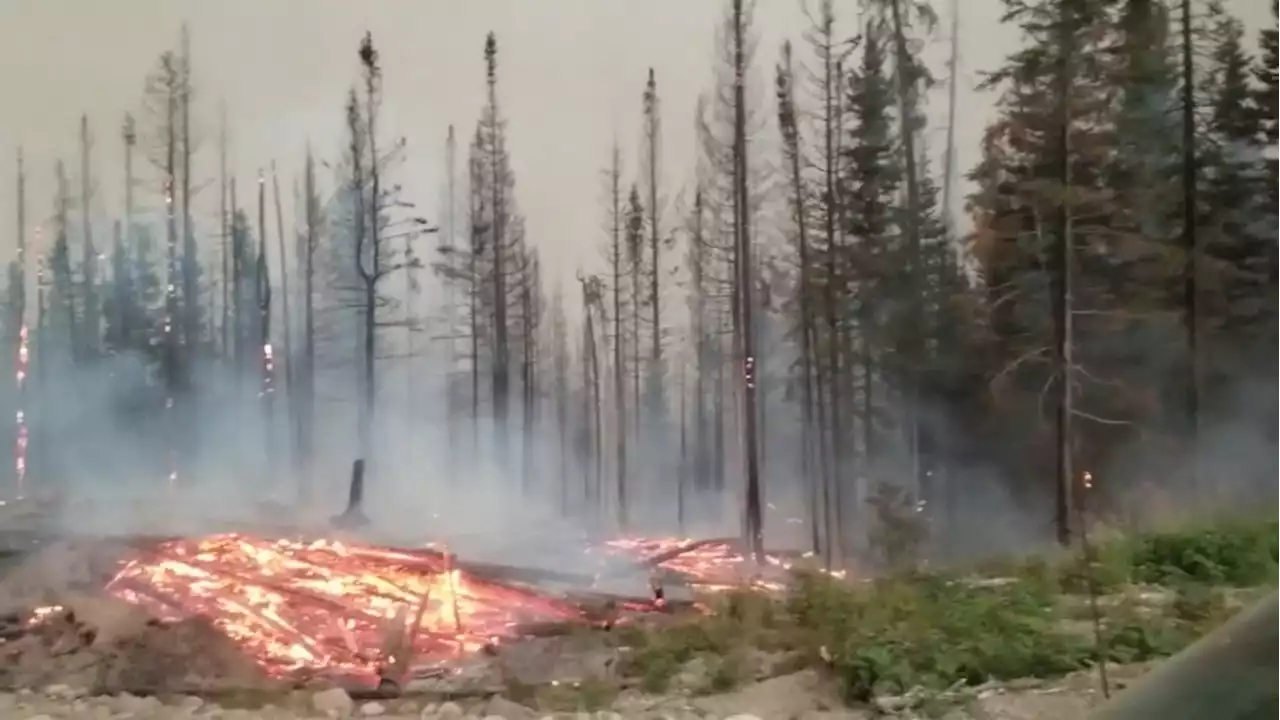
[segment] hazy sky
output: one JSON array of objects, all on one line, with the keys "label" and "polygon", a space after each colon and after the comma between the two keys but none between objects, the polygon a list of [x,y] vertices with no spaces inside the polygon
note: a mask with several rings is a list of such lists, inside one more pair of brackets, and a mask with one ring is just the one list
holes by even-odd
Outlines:
[{"label": "hazy sky", "polygon": [[[501,102],[509,121],[509,146],[530,234],[560,278],[571,279],[576,266],[597,263],[594,247],[600,237],[600,174],[614,136],[621,142],[629,170],[636,165],[641,97],[648,66],[654,67],[663,106],[665,174],[673,187],[689,180],[694,152],[693,116],[697,95],[709,87],[715,29],[729,0],[58,0],[0,0],[0,178],[0,259],[12,256],[15,209],[13,186],[15,148],[24,146],[28,162],[28,226],[33,227],[52,213],[53,161],[62,156],[77,183],[76,135],[80,113],[87,112],[97,140],[93,161],[100,189],[94,211],[101,217],[118,215],[122,200],[120,123],[125,112],[138,110],[144,78],[164,49],[176,47],[180,23],[190,23],[199,108],[195,122],[204,140],[196,178],[208,183],[199,200],[206,212],[197,219],[205,233],[216,227],[218,105],[226,101],[234,172],[247,193],[259,168],[278,161],[286,200],[308,139],[321,156],[336,157],[340,151],[343,93],[357,75],[356,46],[365,29],[372,31],[385,70],[385,130],[408,137],[411,153],[397,178],[429,217],[437,218],[446,128],[455,123],[464,147],[484,98],[482,47],[487,30],[498,33]],[[957,132],[959,169],[964,172],[977,158],[977,143],[990,109],[990,99],[971,91],[979,71],[993,68],[1018,42],[1013,30],[997,26],[1000,0],[962,0],[961,102]],[[772,118],[771,77],[778,46],[787,37],[797,41],[807,22],[799,0],[758,0],[755,27],[761,43],[756,61],[765,113]],[[1270,19],[1269,0],[1227,0],[1227,5],[1249,23],[1251,49],[1259,26]],[[938,42],[930,54],[936,74],[942,76],[950,0],[933,0],[942,18]],[[932,148],[941,152],[945,97],[941,92],[932,102]],[[837,1],[845,20],[856,20],[857,1]],[[157,181],[140,193],[140,201],[156,203]]]}]

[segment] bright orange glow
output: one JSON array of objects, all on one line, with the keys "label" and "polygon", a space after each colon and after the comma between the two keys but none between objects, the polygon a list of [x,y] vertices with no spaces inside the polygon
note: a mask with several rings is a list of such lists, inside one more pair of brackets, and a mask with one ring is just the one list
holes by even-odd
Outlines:
[{"label": "bright orange glow", "polygon": [[[228,533],[203,539],[169,541],[127,564],[107,586],[108,593],[141,606],[165,620],[203,614],[247,652],[272,676],[285,676],[301,670],[334,675],[371,676],[390,659],[381,657],[393,618],[406,618],[406,635],[411,637],[415,667],[429,666],[512,636],[522,623],[573,620],[582,616],[578,608],[565,601],[522,589],[484,581],[449,567],[447,557],[433,551],[403,551],[324,540],[308,542],[263,539]],[[421,613],[416,633],[408,626]]]}]

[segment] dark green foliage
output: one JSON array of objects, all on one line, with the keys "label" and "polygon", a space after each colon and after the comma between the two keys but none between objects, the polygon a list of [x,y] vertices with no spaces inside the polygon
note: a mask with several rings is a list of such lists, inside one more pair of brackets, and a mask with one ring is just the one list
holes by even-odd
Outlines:
[{"label": "dark green foliage", "polygon": [[1179,585],[1187,582],[1246,587],[1276,582],[1277,568],[1277,522],[1272,520],[1260,523],[1242,523],[1231,526],[1197,529],[1145,536],[1131,541],[1131,560],[1135,581],[1163,585]]},{"label": "dark green foliage", "polygon": [[849,701],[866,701],[877,694],[900,694],[917,686],[941,690],[960,682],[978,684],[992,678],[1059,675],[1084,665],[1090,653],[1087,643],[1055,626],[1054,597],[1034,585],[1019,583],[978,588],[958,580],[935,578],[891,579],[852,591],[817,575],[804,578],[788,604],[800,625],[822,640]]}]

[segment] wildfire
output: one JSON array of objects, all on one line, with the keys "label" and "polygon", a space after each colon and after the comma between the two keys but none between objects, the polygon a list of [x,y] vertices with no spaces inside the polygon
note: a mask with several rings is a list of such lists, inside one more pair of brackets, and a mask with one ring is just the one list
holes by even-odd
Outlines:
[{"label": "wildfire", "polygon": [[[705,591],[720,591],[743,586],[744,581],[757,590],[780,591],[786,587],[786,573],[793,569],[793,563],[779,555],[766,554],[764,567],[756,567],[740,549],[738,541],[725,539],[699,541],[679,538],[622,538],[605,542],[606,552],[636,554],[653,567],[683,576],[689,584]],[[831,575],[842,577],[843,573],[835,570]]]},{"label": "wildfire", "polygon": [[[268,539],[233,533],[195,539],[176,539],[160,543],[130,559],[106,586],[107,594],[142,607],[164,622],[203,616],[273,677],[295,677],[319,674],[369,680],[384,674],[435,672],[457,657],[527,634],[548,623],[588,621],[587,609],[566,598],[482,577],[456,567],[451,555],[435,549],[405,550],[321,540]],[[737,541],[622,538],[595,548],[610,556],[624,556],[655,571],[676,574],[698,590],[713,591],[746,586],[769,591],[783,589],[791,562],[777,555],[768,555],[765,567],[756,567],[739,551]],[[665,606],[661,581],[655,580],[656,603],[630,609],[644,611]],[[51,609],[40,609],[31,621],[39,622]]]},{"label": "wildfire", "polygon": [[452,568],[444,555],[431,551],[417,552],[351,545],[329,540],[306,542],[258,539],[233,533],[195,540],[173,540],[128,563],[106,587],[109,594],[144,607],[164,620],[203,615],[250,654],[271,675],[282,676],[305,670],[368,677],[392,659],[381,655],[395,623],[408,619],[406,631],[414,662],[425,667],[518,634],[522,623],[566,621],[581,617],[579,609],[565,601],[519,588],[487,582]]}]

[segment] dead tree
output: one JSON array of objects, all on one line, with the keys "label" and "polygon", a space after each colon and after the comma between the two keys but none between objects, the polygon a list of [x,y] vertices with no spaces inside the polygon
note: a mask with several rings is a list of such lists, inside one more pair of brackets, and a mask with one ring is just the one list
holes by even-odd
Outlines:
[{"label": "dead tree", "polygon": [[80,122],[80,162],[82,242],[82,289],[84,321],[84,331],[81,338],[83,345],[82,351],[85,357],[92,358],[98,354],[101,329],[101,307],[98,289],[98,252],[93,239],[92,205],[94,192],[91,170],[91,159],[92,143],[87,116],[82,114]]},{"label": "dead tree", "polygon": [[582,365],[584,377],[584,408],[583,419],[587,434],[585,445],[586,460],[584,464],[584,501],[588,512],[598,512],[603,498],[603,466],[601,401],[602,397],[596,319],[605,317],[603,282],[597,276],[583,276],[579,271],[578,278],[582,290],[583,324],[583,352]]},{"label": "dead tree", "polygon": [[226,108],[224,103],[220,109],[219,154],[219,208],[221,271],[220,281],[221,287],[221,307],[220,344],[224,359],[231,358],[229,331],[230,307],[229,283],[230,277],[229,256],[230,232],[228,202],[227,145]]},{"label": "dead tree", "polygon": [[291,440],[291,457],[294,471],[298,470],[297,463],[299,458],[298,445],[298,416],[295,397],[296,393],[293,368],[294,360],[291,337],[291,317],[289,299],[288,265],[284,237],[283,217],[278,176],[274,160],[272,166],[272,185],[277,235],[278,259],[280,267],[281,309],[283,349],[283,355],[278,358],[278,364],[283,365],[285,401]]},{"label": "dead tree", "polygon": [[[182,296],[182,334],[184,346],[183,366],[189,368],[192,362],[191,357],[197,350],[200,342],[199,303],[199,286],[198,282],[199,266],[198,249],[193,227],[192,190],[193,161],[195,146],[191,124],[191,110],[194,99],[189,29],[184,24],[181,30],[176,92],[180,110],[179,138],[181,147],[180,168],[181,176],[182,228],[182,253],[181,270]],[[184,382],[189,382],[190,378],[184,378]]]},{"label": "dead tree", "polygon": [[16,498],[21,498],[25,495],[28,461],[29,440],[27,419],[28,403],[29,334],[26,317],[26,231],[26,177],[23,152],[20,147],[17,154],[17,175],[16,194],[17,216],[17,245],[13,271],[10,275],[10,294],[13,300],[9,326],[14,335],[11,339],[15,370],[16,420],[14,443],[14,465]]},{"label": "dead tree", "polygon": [[623,317],[622,292],[624,266],[623,249],[623,229],[624,217],[621,182],[622,171],[620,151],[615,142],[611,156],[611,163],[607,172],[607,201],[609,205],[610,241],[608,250],[611,279],[613,336],[614,411],[615,417],[614,437],[616,457],[615,476],[619,526],[625,530],[627,526],[627,486],[626,411]]},{"label": "dead tree", "polygon": [[748,172],[745,85],[746,62],[743,0],[733,0],[734,90],[734,142],[736,211],[735,218],[737,280],[741,319],[740,340],[744,407],[742,413],[746,479],[745,508],[745,530],[747,543],[757,563],[764,563],[763,524],[757,431],[756,354],[752,294],[754,280],[750,234],[750,201],[747,177]]},{"label": "dead tree", "polygon": [[267,256],[267,248],[265,210],[265,179],[260,169],[258,180],[257,224],[258,234],[258,253],[255,265],[255,299],[259,313],[258,322],[261,369],[261,388],[259,394],[262,404],[264,426],[263,437],[265,443],[267,462],[267,477],[274,478],[278,467],[276,461],[277,452],[275,434],[274,410],[275,382],[275,355],[271,340],[271,309],[272,295]]},{"label": "dead tree", "polygon": [[822,551],[821,540],[823,533],[822,514],[827,505],[820,498],[819,484],[824,489],[829,487],[819,461],[826,453],[815,453],[815,397],[813,371],[814,327],[810,296],[814,285],[811,277],[807,200],[809,192],[802,173],[802,154],[794,93],[794,76],[791,47],[788,41],[782,48],[782,60],[776,69],[776,90],[780,128],[783,141],[783,157],[789,176],[791,210],[795,227],[797,267],[797,322],[800,336],[801,440],[801,473],[807,489],[807,512],[810,529],[811,548],[816,554]]},{"label": "dead tree", "polygon": [[648,301],[650,305],[651,344],[649,353],[648,408],[651,422],[660,422],[662,414],[663,392],[662,342],[660,268],[661,209],[659,203],[659,182],[661,143],[660,103],[657,92],[654,70],[650,67],[643,97],[643,118],[644,152],[647,175],[650,268]]},{"label": "dead tree", "polygon": [[491,137],[488,142],[492,222],[491,233],[492,256],[493,328],[494,345],[493,352],[493,403],[502,460],[506,459],[505,446],[508,428],[510,396],[510,356],[507,311],[507,271],[505,267],[507,238],[505,222],[506,202],[504,195],[507,180],[504,176],[505,160],[504,136],[499,115],[496,90],[497,52],[496,36],[491,31],[486,38],[484,52],[488,98],[488,108]]},{"label": "dead tree", "polygon": [[[315,257],[323,221],[316,183],[314,159],[309,147],[305,159],[304,181],[305,235],[302,264],[303,280],[303,333],[302,362],[300,369],[300,385],[298,394],[300,426],[299,453],[304,462],[303,475],[308,477],[314,452],[316,347],[314,300]],[[304,481],[301,489],[303,502],[309,499],[310,483]]]}]

